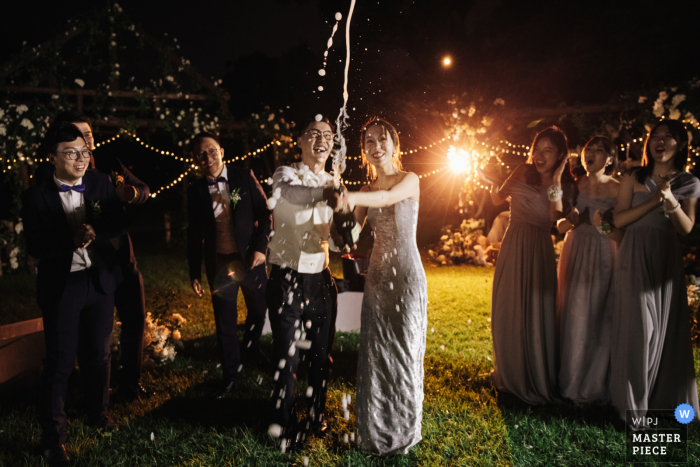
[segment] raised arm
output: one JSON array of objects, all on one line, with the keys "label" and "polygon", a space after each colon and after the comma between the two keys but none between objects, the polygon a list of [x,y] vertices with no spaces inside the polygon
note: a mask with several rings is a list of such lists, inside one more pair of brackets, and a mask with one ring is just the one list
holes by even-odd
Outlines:
[{"label": "raised arm", "polygon": [[350,207],[356,206],[375,207],[379,208],[389,206],[408,198],[418,201],[420,193],[419,177],[415,174],[410,172],[405,175],[401,181],[388,190],[352,192],[348,194]]},{"label": "raised arm", "polygon": [[564,157],[559,165],[555,170],[553,174],[553,185],[559,189],[561,194],[557,200],[550,198],[550,219],[552,222],[556,222],[564,216],[564,209],[562,180],[562,176],[567,167],[568,157]]},{"label": "raised arm", "polygon": [[330,187],[313,187],[303,186],[296,172],[293,168],[286,166],[282,166],[277,168],[273,176],[273,194],[278,188],[280,191],[280,196],[286,201],[298,205],[311,205],[324,200],[324,190],[328,190]]},{"label": "raised arm", "polygon": [[663,200],[663,196],[658,189],[650,198],[636,206],[632,207],[632,202],[634,194],[635,179],[634,175],[630,173],[626,173],[621,180],[616,204],[613,217],[614,225],[619,228],[623,228],[641,218],[651,210],[659,206]]},{"label": "raised arm", "polygon": [[500,187],[495,184],[491,185],[491,199],[494,206],[498,206],[504,203],[509,196],[513,184],[524,177],[527,166],[526,164],[522,164],[517,167]]},{"label": "raised arm", "polygon": [[[366,218],[368,208],[365,206],[356,206],[353,213],[355,218],[355,222],[363,229]],[[363,185],[359,191],[362,193],[370,192],[370,185]]]},{"label": "raised arm", "polygon": [[150,189],[144,182],[139,179],[120,161],[119,162],[121,165],[124,176],[124,180],[125,186],[131,187],[135,193],[134,198],[128,203],[133,204],[142,204],[146,202],[150,194]]},{"label": "raised arm", "polygon": [[695,217],[697,198],[687,198],[679,202],[671,190],[670,181],[667,180],[660,184],[659,189],[664,200],[663,207],[667,215],[671,220],[675,229],[679,235],[684,236],[688,235],[691,231],[695,222]]}]

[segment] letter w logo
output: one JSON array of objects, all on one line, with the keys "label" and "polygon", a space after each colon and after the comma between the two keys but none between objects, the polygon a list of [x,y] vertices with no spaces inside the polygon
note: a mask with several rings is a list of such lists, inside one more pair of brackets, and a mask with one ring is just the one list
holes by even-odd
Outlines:
[{"label": "letter w logo", "polygon": [[688,410],[680,410],[679,412],[681,417],[685,419],[685,418],[689,418],[690,414],[690,411]]}]

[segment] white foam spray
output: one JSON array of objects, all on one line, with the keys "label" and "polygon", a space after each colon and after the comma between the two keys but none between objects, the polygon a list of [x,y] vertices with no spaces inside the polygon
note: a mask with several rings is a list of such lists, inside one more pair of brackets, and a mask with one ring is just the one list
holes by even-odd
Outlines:
[{"label": "white foam spray", "polygon": [[346,32],[345,36],[346,44],[346,58],[344,74],[343,97],[343,105],[336,120],[336,134],[334,138],[333,175],[334,185],[337,189],[340,184],[340,177],[346,166],[345,155],[346,157],[347,148],[343,132],[348,127],[347,120],[348,116],[347,111],[347,104],[349,96],[348,91],[348,80],[350,61],[350,26],[355,4],[355,0],[351,0],[351,3],[346,24]]},{"label": "white foam spray", "polygon": [[[327,42],[327,48],[324,54],[324,58],[323,67],[318,72],[320,76],[325,76],[326,72],[325,70],[327,62],[327,58],[329,53],[329,50],[333,44],[333,37],[336,32],[338,28],[339,22],[342,18],[342,14],[338,12],[335,16],[336,22],[334,26],[330,37]],[[323,87],[319,87],[319,91],[323,91]]]}]

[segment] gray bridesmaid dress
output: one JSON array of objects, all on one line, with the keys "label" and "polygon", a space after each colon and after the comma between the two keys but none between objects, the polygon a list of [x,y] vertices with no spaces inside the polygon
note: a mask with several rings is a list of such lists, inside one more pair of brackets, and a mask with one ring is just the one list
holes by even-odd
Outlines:
[{"label": "gray bridesmaid dress", "polygon": [[612,322],[613,289],[612,278],[617,247],[616,242],[599,233],[591,223],[595,211],[600,210],[602,214],[615,207],[616,198],[591,198],[580,192],[576,206],[581,215],[581,222],[567,233],[559,260],[558,271],[559,286],[557,297],[557,315],[559,320],[560,354],[559,385],[562,396],[577,403],[605,403],[608,399],[608,378],[610,363],[610,341]]},{"label": "gray bridesmaid dress", "polygon": [[423,393],[424,360],[427,324],[427,282],[416,243],[416,231],[419,203],[409,198],[388,207],[368,209],[367,218],[375,232],[374,246],[367,275],[361,313],[361,338],[358,360],[356,407],[357,446],[362,452],[381,456],[407,453],[410,448],[421,440],[421,432]]},{"label": "gray bridesmaid dress", "polygon": [[[613,405],[617,408],[622,419],[626,418],[626,410],[635,410],[634,416],[642,416],[648,409],[674,409],[683,402],[693,406],[697,418],[700,411],[693,361],[688,305],[681,245],[671,220],[660,211],[660,207],[654,209],[627,227],[620,249],[615,271],[615,311],[613,317],[611,373],[610,388]],[[678,201],[700,197],[700,181],[687,172],[679,172],[671,181],[671,190]],[[640,204],[654,194],[657,186],[649,176],[645,183],[649,191],[634,193],[632,207]]]},{"label": "gray bridesmaid dress", "polygon": [[492,293],[492,333],[494,356],[494,369],[491,379],[499,391],[512,393],[529,404],[543,404],[556,402],[557,370],[557,352],[555,314],[557,281],[554,250],[550,232],[552,225],[549,215],[550,202],[547,196],[547,187],[537,189],[521,181],[513,180],[511,187],[511,209],[510,222],[502,243],[495,271]]}]

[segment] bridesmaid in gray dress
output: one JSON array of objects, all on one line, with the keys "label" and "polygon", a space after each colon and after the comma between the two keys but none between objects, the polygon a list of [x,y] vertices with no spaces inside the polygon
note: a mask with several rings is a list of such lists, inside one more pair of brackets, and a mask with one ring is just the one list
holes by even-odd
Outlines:
[{"label": "bridesmaid in gray dress", "polygon": [[405,453],[421,439],[424,360],[427,323],[427,283],[416,243],[416,230],[419,202],[419,179],[415,174],[401,171],[399,143],[396,130],[384,120],[376,118],[364,125],[362,136],[363,166],[367,166],[371,183],[359,192],[347,194],[350,207],[355,206],[355,218],[361,225],[368,219],[375,235],[374,245],[367,276],[361,312],[361,339],[358,362],[356,408],[357,446],[362,452],[380,456]]},{"label": "bridesmaid in gray dress", "polygon": [[560,353],[559,385],[562,396],[579,404],[592,403],[605,403],[608,399],[608,378],[610,363],[610,344],[612,321],[612,277],[618,242],[622,239],[623,231],[610,225],[612,211],[614,207],[620,183],[611,177],[615,169],[617,151],[614,143],[606,137],[596,136],[588,142],[582,152],[582,165],[588,173],[577,180],[578,193],[575,207],[567,217],[558,222],[559,233],[568,232],[561,253],[558,268],[557,314],[559,323]]},{"label": "bridesmaid in gray dress", "polygon": [[545,404],[557,401],[557,353],[555,313],[557,281],[555,259],[550,230],[563,211],[562,184],[566,189],[568,199],[573,190],[573,179],[569,171],[565,169],[568,164],[568,151],[566,137],[560,129],[553,127],[541,131],[534,140],[528,163],[517,168],[501,188],[492,187],[492,201],[497,205],[502,203],[507,197],[511,197],[511,217],[498,257],[493,284],[492,301],[492,331],[494,358],[493,382],[499,391],[510,392],[529,404]]},{"label": "bridesmaid in gray dress", "polygon": [[648,409],[674,409],[683,402],[693,406],[696,418],[700,412],[691,345],[690,326],[681,246],[677,235],[687,235],[694,225],[697,199],[700,195],[700,181],[684,170],[688,154],[688,138],[684,124],[675,120],[662,120],[651,131],[645,144],[642,166],[624,175],[622,179],[614,216],[614,225],[626,228],[615,271],[616,308],[613,318],[613,329],[610,388],[613,403],[626,423],[626,410],[634,410],[633,417],[643,416]]}]

